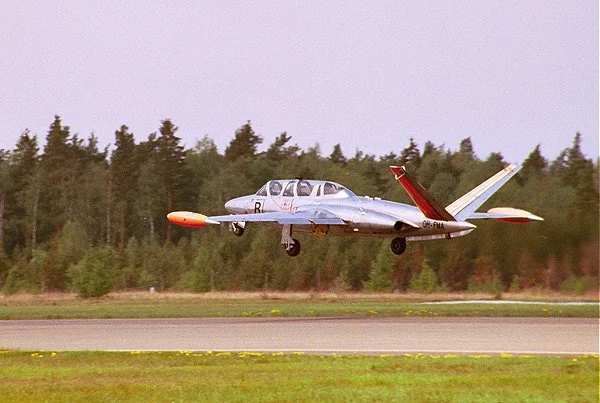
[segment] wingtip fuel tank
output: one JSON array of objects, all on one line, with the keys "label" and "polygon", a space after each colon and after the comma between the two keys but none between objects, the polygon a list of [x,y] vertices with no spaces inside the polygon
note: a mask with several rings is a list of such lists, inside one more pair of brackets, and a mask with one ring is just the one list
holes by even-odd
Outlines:
[{"label": "wingtip fuel tank", "polygon": [[175,211],[177,212],[172,212],[167,215],[167,219],[172,223],[177,225],[191,227],[203,227],[209,224],[219,224],[219,222],[211,219],[204,215],[197,213],[186,211]]}]

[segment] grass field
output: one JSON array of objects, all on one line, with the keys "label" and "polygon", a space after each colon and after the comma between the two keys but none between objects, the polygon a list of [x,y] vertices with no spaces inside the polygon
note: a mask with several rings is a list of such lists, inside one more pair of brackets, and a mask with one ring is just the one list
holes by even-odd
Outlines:
[{"label": "grass field", "polygon": [[[551,303],[533,304],[519,304],[505,303],[511,299],[517,300],[558,302],[567,300],[565,296],[549,295],[507,295],[501,304],[430,304],[426,301],[438,301],[474,299],[490,299],[490,295],[456,294],[422,295],[418,294],[347,294],[269,293],[211,293],[207,294],[147,293],[119,293],[96,299],[83,300],[72,294],[0,296],[0,319],[119,318],[235,317],[263,317],[267,316],[316,317],[380,316],[395,317],[427,316],[504,317],[599,317],[598,304],[584,305],[559,305]],[[576,301],[587,300],[580,297]]]},{"label": "grass field", "polygon": [[480,401],[493,402],[520,401],[537,402],[560,401],[598,402],[598,356],[578,357],[514,357],[507,354],[499,356],[425,356],[421,355],[387,356],[306,356],[299,353],[291,354],[191,352],[116,353],[100,352],[30,352],[4,351],[0,354],[0,396],[3,401],[259,401],[428,401],[434,402],[455,401]]}]

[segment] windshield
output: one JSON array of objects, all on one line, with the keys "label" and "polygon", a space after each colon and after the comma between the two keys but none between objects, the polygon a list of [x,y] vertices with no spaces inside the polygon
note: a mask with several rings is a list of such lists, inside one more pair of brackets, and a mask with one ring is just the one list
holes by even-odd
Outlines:
[{"label": "windshield", "polygon": [[267,186],[266,184],[258,191],[257,191],[256,195],[263,196],[267,196]]}]

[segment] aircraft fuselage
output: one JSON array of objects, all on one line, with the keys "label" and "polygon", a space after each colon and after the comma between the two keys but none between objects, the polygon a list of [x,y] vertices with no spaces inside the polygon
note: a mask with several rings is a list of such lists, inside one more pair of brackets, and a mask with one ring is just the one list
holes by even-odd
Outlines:
[{"label": "aircraft fuselage", "polygon": [[[428,218],[416,207],[401,203],[363,196],[357,196],[345,188],[336,194],[328,195],[320,195],[318,189],[306,196],[262,195],[257,194],[239,197],[228,201],[224,206],[230,214],[249,214],[277,212],[287,212],[292,213],[299,210],[317,210],[329,212],[344,221],[347,225],[330,225],[324,224],[294,225],[292,230],[320,235],[328,234],[363,237],[376,236],[400,236],[408,238],[437,235],[452,236],[451,234],[464,235],[477,227],[467,222],[433,220]],[[274,227],[282,227],[278,223],[264,223]],[[295,181],[279,181],[286,185]]]}]

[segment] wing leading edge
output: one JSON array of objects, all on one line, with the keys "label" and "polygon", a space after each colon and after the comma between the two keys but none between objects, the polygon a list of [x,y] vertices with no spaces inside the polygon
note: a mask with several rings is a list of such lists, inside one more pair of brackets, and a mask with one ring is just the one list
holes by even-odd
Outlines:
[{"label": "wing leading edge", "polygon": [[213,216],[208,217],[198,213],[183,211],[170,213],[167,217],[171,223],[186,226],[201,227],[207,224],[218,224],[222,222],[271,222],[283,225],[289,224],[294,225],[346,225],[346,222],[337,216],[325,210],[305,210],[307,211],[287,212],[275,212],[244,214]]}]

